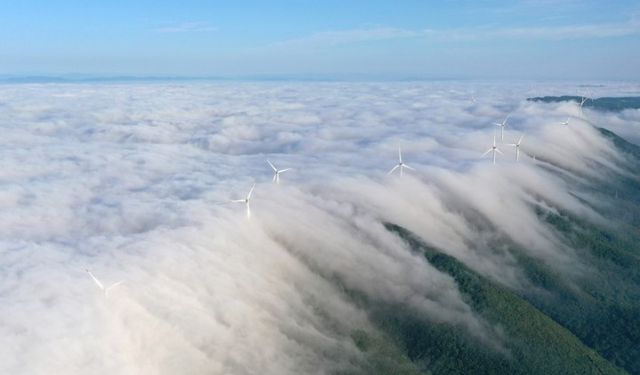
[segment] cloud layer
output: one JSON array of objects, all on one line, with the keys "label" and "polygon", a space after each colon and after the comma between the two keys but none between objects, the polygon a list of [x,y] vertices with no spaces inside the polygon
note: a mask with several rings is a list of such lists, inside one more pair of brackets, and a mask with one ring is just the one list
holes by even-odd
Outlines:
[{"label": "cloud layer", "polygon": [[[393,304],[400,304],[431,321],[463,327],[478,339],[500,345],[503,338],[466,305],[453,279],[437,270],[384,228],[386,222],[397,223],[484,274],[514,289],[528,285],[508,249],[495,244],[514,242],[529,255],[571,274],[581,272],[580,262],[557,234],[537,219],[534,208],[563,209],[594,221],[602,219],[583,202],[593,199],[583,186],[609,169],[624,172],[624,158],[590,125],[609,126],[631,135],[637,112],[581,114],[576,103],[543,104],[524,101],[527,96],[581,92],[577,86],[443,82],[439,83],[275,83],[75,85],[0,85],[1,161],[0,182],[0,371],[17,374],[56,373],[79,374],[329,373],[356,368],[363,359],[349,337],[354,329],[374,330],[365,311],[353,302],[351,293]],[[504,143],[510,143],[524,133],[522,160],[516,164],[513,148],[501,143],[497,166],[479,156],[491,145],[495,125],[510,113]],[[105,284],[125,280],[106,300],[83,270],[89,267]],[[400,145],[406,162],[418,170],[401,178],[385,175],[394,166]],[[255,181],[251,220],[246,219],[243,205],[226,203],[243,197]],[[599,88],[599,95],[639,92],[636,85],[610,85]],[[267,158],[279,168],[293,168],[274,186]],[[569,116],[570,126],[559,125]]]},{"label": "cloud layer", "polygon": [[422,39],[426,41],[449,41],[506,40],[564,40],[623,37],[640,34],[640,21],[634,18],[624,22],[574,25],[554,25],[519,27],[497,27],[493,25],[471,28],[437,29],[406,29],[391,27],[378,27],[318,32],[306,36],[270,44],[269,47],[311,49],[316,48],[375,41],[414,38]]}]

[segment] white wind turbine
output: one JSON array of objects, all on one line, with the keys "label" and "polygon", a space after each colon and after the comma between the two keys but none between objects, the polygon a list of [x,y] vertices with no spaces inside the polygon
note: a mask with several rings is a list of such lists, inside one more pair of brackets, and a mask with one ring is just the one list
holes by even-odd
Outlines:
[{"label": "white wind turbine", "polygon": [[399,168],[400,177],[401,176],[403,176],[403,169],[406,168],[410,170],[414,170],[415,172],[415,169],[411,167],[404,163],[402,159],[401,148],[399,148],[398,151],[398,158],[399,156],[398,162],[388,173],[388,175],[392,174],[395,170]]},{"label": "white wind turbine", "polygon": [[497,148],[496,141],[496,137],[494,133],[493,142],[493,146],[485,152],[482,156],[483,157],[489,153],[491,152],[492,153],[493,163],[495,166],[496,160],[496,153],[504,154]]},{"label": "white wind turbine", "polygon": [[504,141],[504,130],[507,124],[507,121],[510,115],[509,113],[501,123],[493,123],[497,126],[500,127],[501,141]]},{"label": "white wind turbine", "polygon": [[85,270],[97,285],[102,291],[103,292],[105,297],[107,297],[110,290],[111,290],[119,285],[123,283],[123,281],[119,281],[105,288],[105,286],[87,269],[85,269]]},{"label": "white wind turbine", "polygon": [[524,136],[525,135],[521,135],[519,139],[516,143],[511,143],[507,145],[515,147],[516,153],[516,161],[519,161],[520,148],[522,140]]},{"label": "white wind turbine", "polygon": [[590,100],[590,98],[586,96],[582,96],[581,99],[579,106],[580,110],[580,113],[583,114],[583,107],[586,102],[586,101]]},{"label": "white wind turbine", "polygon": [[250,205],[250,201],[252,193],[255,187],[255,183],[254,183],[251,188],[245,199],[231,200],[231,202],[236,203],[245,203],[247,212],[247,218],[249,219],[251,216]]},{"label": "white wind turbine", "polygon": [[274,172],[273,181],[274,182],[277,184],[279,184],[280,178],[280,174],[287,171],[291,169],[292,168],[288,168],[279,170],[268,160],[267,159],[267,163],[270,165]]}]

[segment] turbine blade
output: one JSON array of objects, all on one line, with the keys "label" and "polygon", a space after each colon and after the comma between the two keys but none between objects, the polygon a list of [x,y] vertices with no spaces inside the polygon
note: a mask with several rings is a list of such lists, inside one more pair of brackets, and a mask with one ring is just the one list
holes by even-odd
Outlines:
[{"label": "turbine blade", "polygon": [[283,169],[278,171],[280,173],[282,173],[290,170],[293,168],[287,168]]},{"label": "turbine blade", "polygon": [[232,200],[229,202],[236,203],[243,203],[247,201],[244,199],[238,199],[236,200]]},{"label": "turbine blade", "polygon": [[400,165],[398,164],[394,166],[387,174],[389,175],[393,173]]},{"label": "turbine blade", "polygon": [[277,171],[277,170],[275,166],[268,160],[267,161],[267,162],[276,173]]},{"label": "turbine blade", "polygon": [[98,286],[100,289],[104,291],[105,289],[104,285],[87,269],[85,269],[85,270],[93,280]]},{"label": "turbine blade", "polygon": [[520,145],[524,137],[524,135],[521,135],[517,143],[518,147]]},{"label": "turbine blade", "polygon": [[502,151],[500,151],[500,150],[496,148],[495,150],[498,154],[499,153],[503,155]]},{"label": "turbine blade", "polygon": [[491,147],[490,149],[486,151],[486,152],[481,155],[481,157],[484,157],[485,156],[493,150]]},{"label": "turbine blade", "polygon": [[407,168],[407,169],[415,171],[415,168],[408,166],[410,165],[404,164],[403,163],[403,167]]},{"label": "turbine blade", "polygon": [[400,147],[398,148],[399,162],[402,163],[402,158],[401,149]]},{"label": "turbine blade", "polygon": [[254,183],[251,188],[248,194],[246,199],[249,200],[251,197],[253,191],[255,187],[255,183]]}]

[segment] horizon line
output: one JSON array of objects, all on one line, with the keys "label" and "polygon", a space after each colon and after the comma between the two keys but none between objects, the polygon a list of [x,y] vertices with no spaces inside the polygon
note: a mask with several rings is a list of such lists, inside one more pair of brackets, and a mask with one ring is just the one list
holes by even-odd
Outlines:
[{"label": "horizon line", "polygon": [[267,82],[272,81],[293,82],[297,81],[304,82],[409,82],[432,81],[477,81],[500,82],[508,81],[515,82],[543,81],[554,82],[604,82],[608,81],[617,82],[623,81],[630,82],[640,82],[636,79],[606,78],[583,79],[575,78],[564,79],[554,78],[492,77],[480,77],[444,76],[438,77],[432,76],[384,74],[260,74],[234,75],[194,75],[164,74],[152,75],[120,74],[89,74],[70,73],[66,74],[0,74],[0,84],[76,83],[125,82],[164,82],[169,81],[173,82],[186,81],[246,81]]}]

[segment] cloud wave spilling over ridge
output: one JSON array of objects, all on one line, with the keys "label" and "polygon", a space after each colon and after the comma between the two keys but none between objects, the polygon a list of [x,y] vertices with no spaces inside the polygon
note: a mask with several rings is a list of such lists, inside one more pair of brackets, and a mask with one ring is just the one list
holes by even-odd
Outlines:
[{"label": "cloud wave spilling over ridge", "polygon": [[[576,103],[528,103],[525,97],[582,92],[577,86],[440,82],[436,83],[299,83],[0,85],[0,269],[0,372],[19,374],[56,373],[75,374],[204,373],[269,374],[330,373],[350,370],[364,360],[349,336],[354,329],[376,330],[352,296],[402,306],[429,321],[458,326],[499,349],[507,338],[474,313],[462,297],[454,280],[434,267],[384,228],[385,223],[399,224],[470,267],[511,288],[527,288],[527,281],[503,242],[517,244],[528,255],[562,271],[569,278],[583,274],[585,267],[556,233],[536,217],[536,207],[570,212],[597,223],[603,220],[593,209],[597,198],[584,186],[605,176],[606,171],[625,173],[625,160],[592,124],[637,137],[638,110],[604,114],[586,109],[582,115]],[[88,268],[106,284],[125,280],[105,299],[83,269]],[[385,175],[397,162],[397,147],[402,147],[404,161],[415,169],[401,177]],[[599,88],[599,95],[639,93],[639,86],[611,85]],[[495,165],[481,156],[496,134],[502,151]],[[244,205],[226,202],[244,197],[255,181],[251,220],[246,219]],[[267,158],[279,168],[294,168],[281,176],[281,185],[273,184]],[[510,115],[503,143],[495,123]],[[520,163],[510,145],[524,134]],[[570,126],[559,125],[569,117]]]}]

